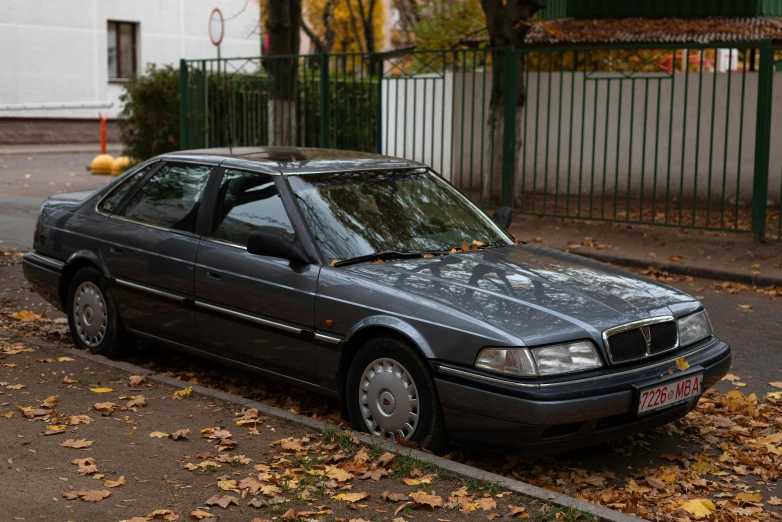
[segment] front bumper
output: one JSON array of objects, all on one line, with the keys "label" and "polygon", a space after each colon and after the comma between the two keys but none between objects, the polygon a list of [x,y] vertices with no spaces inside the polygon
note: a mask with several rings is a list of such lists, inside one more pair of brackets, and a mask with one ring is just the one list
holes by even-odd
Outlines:
[{"label": "front bumper", "polygon": [[[682,373],[669,374],[669,368],[677,370],[673,359],[662,359],[641,367],[609,374],[539,386],[514,387],[512,382],[501,379],[491,379],[486,376],[441,365],[436,366],[436,384],[450,437],[454,441],[478,441],[498,446],[537,447],[550,451],[560,451],[594,444],[657,427],[682,417],[696,406],[697,398],[641,417],[636,414],[637,403],[636,386],[642,383],[646,385],[680,377]],[[731,347],[724,342],[713,337],[682,353],[692,368],[688,373],[702,371],[704,375],[702,387],[704,391],[712,386],[728,372],[731,364]]]},{"label": "front bumper", "polygon": [[59,291],[59,285],[64,263],[58,260],[32,252],[23,255],[23,270],[25,278],[35,291],[59,310],[61,306]]}]

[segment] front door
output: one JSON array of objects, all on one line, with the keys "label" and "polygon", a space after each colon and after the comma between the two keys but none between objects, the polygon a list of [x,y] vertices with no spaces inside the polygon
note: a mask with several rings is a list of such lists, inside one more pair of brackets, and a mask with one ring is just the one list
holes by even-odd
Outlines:
[{"label": "front door", "polygon": [[275,373],[310,383],[316,382],[312,340],[315,295],[320,267],[314,265],[292,268],[287,260],[250,254],[245,249],[250,232],[260,227],[282,228],[293,234],[294,230],[278,191],[274,176],[270,174],[228,169],[224,169],[217,187],[209,234],[199,245],[195,273],[196,314],[199,340],[203,349]]},{"label": "front door", "polygon": [[203,195],[213,166],[187,163],[169,162],[164,164],[112,215],[111,226],[106,227],[101,245],[101,254],[113,278],[113,285],[117,293],[122,320],[128,328],[165,340],[191,346],[197,341],[194,309],[192,305],[194,270],[199,240],[196,225]]}]

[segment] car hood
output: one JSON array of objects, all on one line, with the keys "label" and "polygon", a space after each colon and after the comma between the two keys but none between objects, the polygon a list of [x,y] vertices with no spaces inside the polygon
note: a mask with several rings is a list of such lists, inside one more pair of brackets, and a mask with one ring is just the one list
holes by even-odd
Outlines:
[{"label": "car hood", "polygon": [[683,292],[598,262],[560,251],[536,245],[520,245],[493,249],[465,252],[425,259],[396,260],[379,264],[364,264],[345,267],[354,273],[386,286],[391,290],[413,294],[422,301],[436,302],[439,309],[444,305],[511,334],[530,346],[588,337],[598,340],[605,329],[637,320],[669,315],[678,316],[700,308],[700,303]]},{"label": "car hood", "polygon": [[62,193],[51,195],[48,199],[57,201],[80,202],[86,199],[94,193],[94,191],[80,191],[76,192]]}]

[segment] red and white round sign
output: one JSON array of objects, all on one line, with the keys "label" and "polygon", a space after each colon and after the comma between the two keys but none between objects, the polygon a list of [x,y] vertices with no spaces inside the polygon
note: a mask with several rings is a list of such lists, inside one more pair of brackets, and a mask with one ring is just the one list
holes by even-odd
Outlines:
[{"label": "red and white round sign", "polygon": [[224,21],[223,16],[219,8],[215,8],[210,14],[209,23],[209,37],[214,46],[219,46],[223,38],[224,32]]}]

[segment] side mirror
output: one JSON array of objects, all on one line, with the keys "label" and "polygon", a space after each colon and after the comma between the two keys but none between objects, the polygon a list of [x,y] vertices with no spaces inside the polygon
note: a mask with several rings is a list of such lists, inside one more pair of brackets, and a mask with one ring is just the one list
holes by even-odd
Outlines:
[{"label": "side mirror", "polygon": [[252,254],[285,259],[298,264],[309,264],[309,260],[300,243],[297,242],[294,237],[281,228],[271,227],[264,227],[250,233],[248,238],[247,251]]},{"label": "side mirror", "polygon": [[494,212],[492,216],[492,220],[506,230],[509,230],[512,220],[512,211],[510,207],[501,207]]}]

